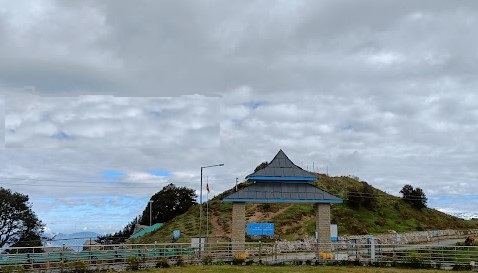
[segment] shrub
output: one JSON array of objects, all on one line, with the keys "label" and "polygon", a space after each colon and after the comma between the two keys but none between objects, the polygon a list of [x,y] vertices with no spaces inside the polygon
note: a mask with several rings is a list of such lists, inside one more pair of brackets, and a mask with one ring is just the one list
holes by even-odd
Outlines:
[{"label": "shrub", "polygon": [[9,265],[5,265],[7,266],[0,267],[0,272],[3,273],[24,273],[25,271],[23,267],[21,266]]},{"label": "shrub", "polygon": [[212,257],[208,255],[207,255],[203,257],[202,262],[205,265],[211,265],[213,261]]},{"label": "shrub", "polygon": [[212,264],[217,265],[224,265],[227,263],[225,261],[221,259],[222,260],[217,260],[212,263]]},{"label": "shrub", "polygon": [[332,260],[333,258],[333,254],[329,252],[319,252],[319,255],[321,259],[326,260]]},{"label": "shrub", "polygon": [[176,266],[184,266],[185,264],[184,259],[182,255],[179,255],[177,258],[176,262]]},{"label": "shrub", "polygon": [[164,258],[159,258],[156,262],[156,263],[155,267],[158,268],[168,268],[170,267],[168,259]]},{"label": "shrub", "polygon": [[88,265],[86,261],[76,260],[78,261],[74,261],[67,264],[67,268],[71,270],[74,273],[84,273],[88,272]]},{"label": "shrub", "polygon": [[140,265],[142,261],[140,257],[132,256],[131,256],[126,259],[127,264],[127,268],[134,271],[139,270],[140,266]]},{"label": "shrub", "polygon": [[233,264],[238,265],[243,264],[249,256],[249,254],[247,253],[242,253],[234,255],[233,260]]},{"label": "shrub", "polygon": [[472,265],[468,264],[455,264],[452,269],[455,271],[472,271],[473,268]]},{"label": "shrub", "polygon": [[422,258],[416,255],[412,255],[406,259],[403,265],[407,267],[413,268],[415,269],[426,268],[425,264],[423,262]]}]

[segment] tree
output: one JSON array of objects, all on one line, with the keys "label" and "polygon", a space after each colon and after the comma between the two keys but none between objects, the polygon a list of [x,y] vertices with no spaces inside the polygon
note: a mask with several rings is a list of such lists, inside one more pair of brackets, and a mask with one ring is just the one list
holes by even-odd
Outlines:
[{"label": "tree", "polygon": [[374,193],[374,189],[372,186],[365,182],[361,182],[363,183],[362,193],[364,197],[363,203],[363,206],[370,210],[374,210],[377,206],[377,201]]},{"label": "tree", "polygon": [[[152,202],[152,223],[164,223],[184,213],[192,206],[196,204],[196,197],[195,190],[185,187],[178,187],[171,183],[155,194],[151,198]],[[140,224],[145,225],[150,225],[150,209],[148,204],[143,212],[140,220]]]},{"label": "tree", "polygon": [[110,244],[117,244],[125,242],[132,234],[133,236],[134,229],[136,224],[138,224],[140,220],[140,217],[138,216],[129,223],[121,230],[112,234],[103,235],[98,237],[96,241],[101,243]]},{"label": "tree", "polygon": [[425,194],[421,188],[415,188],[412,186],[408,184],[406,184],[399,193],[402,193],[402,199],[409,203],[414,207],[417,209],[421,209],[426,207],[427,199],[426,195]]},{"label": "tree", "polygon": [[267,161],[260,163],[254,170],[254,172],[256,172],[262,169],[263,169],[268,166],[268,162]]},{"label": "tree", "polygon": [[[152,214],[152,223],[163,223],[172,219],[181,214],[185,213],[192,205],[196,204],[195,200],[197,196],[194,190],[186,187],[177,187],[171,183],[163,188],[163,189],[152,196],[150,200],[153,201],[151,210]],[[97,242],[106,243],[116,244],[124,242],[132,235],[136,224],[146,225],[150,225],[150,214],[149,201],[142,214],[134,219],[121,230],[113,234],[110,234],[98,237]]]},{"label": "tree", "polygon": [[361,207],[363,201],[363,197],[361,192],[359,191],[349,191],[347,194],[347,205],[351,208],[357,209]]},{"label": "tree", "polygon": [[43,225],[32,210],[30,205],[28,196],[20,193],[12,192],[11,190],[0,187],[0,248],[11,246],[22,246],[26,247],[41,246],[41,235],[43,231]]},{"label": "tree", "polygon": [[376,198],[374,192],[374,188],[366,182],[362,182],[362,188],[358,190],[354,191],[349,191],[347,195],[347,203],[349,207],[357,209],[358,208],[363,207],[368,209],[371,210],[375,209],[375,208],[377,204]]}]

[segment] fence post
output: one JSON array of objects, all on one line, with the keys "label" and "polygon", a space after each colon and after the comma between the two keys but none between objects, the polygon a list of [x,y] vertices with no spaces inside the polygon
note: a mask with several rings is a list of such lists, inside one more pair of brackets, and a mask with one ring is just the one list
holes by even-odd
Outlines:
[{"label": "fence post", "polygon": [[369,243],[370,259],[373,263],[375,260],[375,241],[373,236],[371,235],[367,238]]},{"label": "fence post", "polygon": [[259,263],[262,263],[262,243],[263,242],[259,241]]},{"label": "fence post", "polygon": [[274,248],[274,261],[278,260],[277,259],[277,241],[275,241]]}]

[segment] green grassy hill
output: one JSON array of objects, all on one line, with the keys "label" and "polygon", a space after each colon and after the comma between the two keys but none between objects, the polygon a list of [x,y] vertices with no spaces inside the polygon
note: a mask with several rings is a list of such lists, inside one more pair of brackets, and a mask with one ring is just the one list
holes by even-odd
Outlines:
[{"label": "green grassy hill", "polygon": [[[377,234],[386,233],[390,230],[401,232],[443,229],[459,229],[478,228],[478,221],[468,221],[428,208],[418,210],[414,208],[407,202],[398,197],[393,196],[372,187],[374,202],[371,207],[354,207],[347,199],[348,193],[358,191],[363,188],[364,182],[350,177],[329,177],[325,175],[318,174],[317,186],[343,199],[344,203],[331,205],[331,212],[332,222],[338,225],[339,235]],[[273,222],[275,226],[275,233],[282,239],[293,240],[315,235],[315,221],[313,204],[247,204],[246,209],[247,222]],[[189,237],[197,237],[199,233],[199,204],[190,208],[189,211],[164,224],[160,230],[134,241],[139,243],[164,242],[171,242],[173,230],[181,230],[181,236],[180,242],[189,242]],[[231,223],[232,203],[221,202],[222,198],[230,193],[232,189],[223,193],[209,201],[209,225],[206,229],[206,204],[204,204],[203,225],[203,235],[209,230],[209,237],[216,241],[228,241],[231,231]],[[242,183],[239,187],[244,187],[248,183]]]}]

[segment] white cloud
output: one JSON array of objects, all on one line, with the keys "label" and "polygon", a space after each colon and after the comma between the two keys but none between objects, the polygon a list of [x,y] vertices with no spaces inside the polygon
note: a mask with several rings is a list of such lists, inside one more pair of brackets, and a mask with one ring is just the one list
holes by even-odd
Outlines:
[{"label": "white cloud", "polygon": [[[2,184],[30,195],[36,210],[52,230],[75,229],[60,224],[55,217],[73,211],[83,220],[75,227],[105,230],[128,222],[144,208],[144,201],[169,182],[199,189],[199,167],[224,162],[224,167],[207,169],[210,187],[217,193],[234,185],[236,177],[243,178],[261,162],[271,160],[280,147],[299,165],[335,175],[355,175],[390,193],[396,194],[405,183],[422,187],[436,206],[450,211],[471,210],[475,204],[468,199],[444,203],[435,201],[450,193],[459,196],[478,190],[477,156],[478,148],[474,136],[478,133],[477,56],[478,39],[473,35],[478,17],[475,2],[463,2],[460,7],[447,1],[408,1],[397,3],[378,1],[292,1],[226,3],[222,1],[161,2],[145,1],[134,5],[127,1],[56,2],[46,1],[4,2],[0,6],[0,87],[14,96],[14,100],[0,98],[0,110],[6,110],[5,128],[1,127],[7,148],[0,151]],[[12,89],[34,85],[39,94],[55,96],[33,100]],[[100,174],[113,169],[126,174],[113,183]],[[169,170],[170,177],[152,177],[150,169]],[[116,223],[109,226],[96,220],[106,218]],[[132,208],[114,217],[116,209]],[[206,97],[200,95],[216,93],[223,97]]]}]

